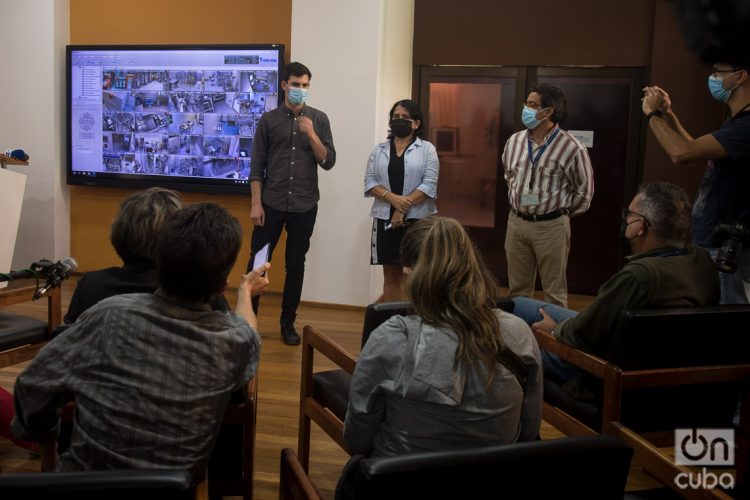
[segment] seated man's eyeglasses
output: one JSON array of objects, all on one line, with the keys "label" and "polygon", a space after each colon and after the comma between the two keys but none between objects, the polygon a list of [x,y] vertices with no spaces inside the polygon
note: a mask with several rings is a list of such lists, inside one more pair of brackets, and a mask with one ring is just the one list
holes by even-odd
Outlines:
[{"label": "seated man's eyeglasses", "polygon": [[[625,220],[628,225],[635,222],[639,220],[643,220],[646,225],[650,224],[648,218],[642,214],[631,210],[629,208],[623,207],[621,210],[622,219]],[[630,221],[628,219],[631,215],[639,217],[638,218]]]},{"label": "seated man's eyeglasses", "polygon": [[711,76],[715,78],[719,77],[721,74],[728,73],[732,73],[740,71],[742,71],[742,68],[737,68],[733,67],[725,69],[722,69],[714,67]]}]

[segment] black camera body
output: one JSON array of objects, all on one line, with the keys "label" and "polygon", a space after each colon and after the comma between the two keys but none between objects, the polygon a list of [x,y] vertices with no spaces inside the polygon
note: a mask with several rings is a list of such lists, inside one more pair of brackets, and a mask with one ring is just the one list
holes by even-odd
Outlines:
[{"label": "black camera body", "polygon": [[728,273],[732,273],[736,272],[740,255],[744,245],[750,241],[750,229],[744,224],[740,222],[735,222],[728,224],[719,224],[716,228],[715,233],[718,241],[722,242],[715,261],[718,268],[721,272]]}]

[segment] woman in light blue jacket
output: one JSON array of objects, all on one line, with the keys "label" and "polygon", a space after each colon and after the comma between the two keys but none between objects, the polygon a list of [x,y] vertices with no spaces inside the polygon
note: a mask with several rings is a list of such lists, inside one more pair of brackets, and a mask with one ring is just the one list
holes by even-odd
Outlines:
[{"label": "woman in light blue jacket", "polygon": [[371,265],[383,265],[384,277],[384,291],[378,301],[397,301],[405,299],[403,274],[399,250],[406,226],[419,219],[437,212],[436,204],[439,163],[435,147],[430,143],[421,139],[424,125],[423,115],[416,101],[405,99],[395,103],[388,114],[390,131],[387,141],[375,146],[368,160],[364,181],[364,195],[374,197],[371,213],[373,219],[371,245]]}]

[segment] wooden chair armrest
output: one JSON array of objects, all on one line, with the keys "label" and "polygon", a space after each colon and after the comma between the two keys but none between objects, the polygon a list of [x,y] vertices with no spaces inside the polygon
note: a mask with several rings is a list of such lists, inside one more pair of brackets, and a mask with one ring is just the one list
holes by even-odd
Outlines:
[{"label": "wooden chair armrest", "polygon": [[303,354],[307,349],[312,348],[328,358],[348,373],[352,374],[356,365],[357,358],[339,344],[323,333],[309,325],[304,327],[303,332]]},{"label": "wooden chair armrest", "polygon": [[[21,280],[18,285],[12,285],[8,288],[0,289],[0,308],[15,304],[31,301],[38,286],[31,280]],[[62,304],[60,287],[56,287],[48,291],[47,296],[48,322],[48,327],[49,331],[62,323]],[[27,282],[34,284],[25,284]]]},{"label": "wooden chair armrest", "polygon": [[622,371],[622,389],[657,387],[697,384],[716,383],[750,380],[750,364],[736,365],[704,366],[693,367],[628,371]]},{"label": "wooden chair armrest", "polygon": [[646,471],[660,482],[685,498],[728,500],[732,498],[718,489],[711,490],[703,489],[680,489],[674,481],[678,474],[695,472],[684,466],[677,465],[654,445],[619,422],[615,421],[609,423],[608,433],[613,435],[628,443],[634,449],[634,458]]},{"label": "wooden chair armrest", "polygon": [[284,448],[281,452],[279,486],[279,500],[319,500],[323,498],[319,489],[311,482],[298,458],[292,449],[288,448]]},{"label": "wooden chair armrest", "polygon": [[250,404],[255,405],[257,404],[258,386],[258,375],[256,371],[256,374],[247,382],[246,386],[247,400]]},{"label": "wooden chair armrest", "polygon": [[603,359],[591,354],[586,353],[563,343],[548,333],[534,332],[535,336],[540,348],[545,350],[550,353],[556,355],[567,362],[588,373],[600,379],[604,380],[607,370],[619,370],[619,368]]}]

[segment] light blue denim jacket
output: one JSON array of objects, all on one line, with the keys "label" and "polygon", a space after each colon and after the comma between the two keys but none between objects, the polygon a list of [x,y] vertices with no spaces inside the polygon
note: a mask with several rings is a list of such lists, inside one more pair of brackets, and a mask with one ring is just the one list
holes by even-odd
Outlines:
[{"label": "light blue denim jacket", "polygon": [[[418,219],[437,212],[435,201],[437,194],[437,185],[439,169],[439,162],[435,148],[430,142],[418,138],[409,147],[404,154],[405,175],[404,180],[404,196],[418,189],[428,196],[423,202],[413,206],[406,214],[406,218]],[[388,179],[388,169],[391,148],[390,141],[386,141],[375,146],[368,160],[364,180],[364,197],[370,196],[367,191],[376,186],[381,185],[390,190]],[[390,218],[390,203],[375,197],[371,212],[372,217],[386,220]]]}]

